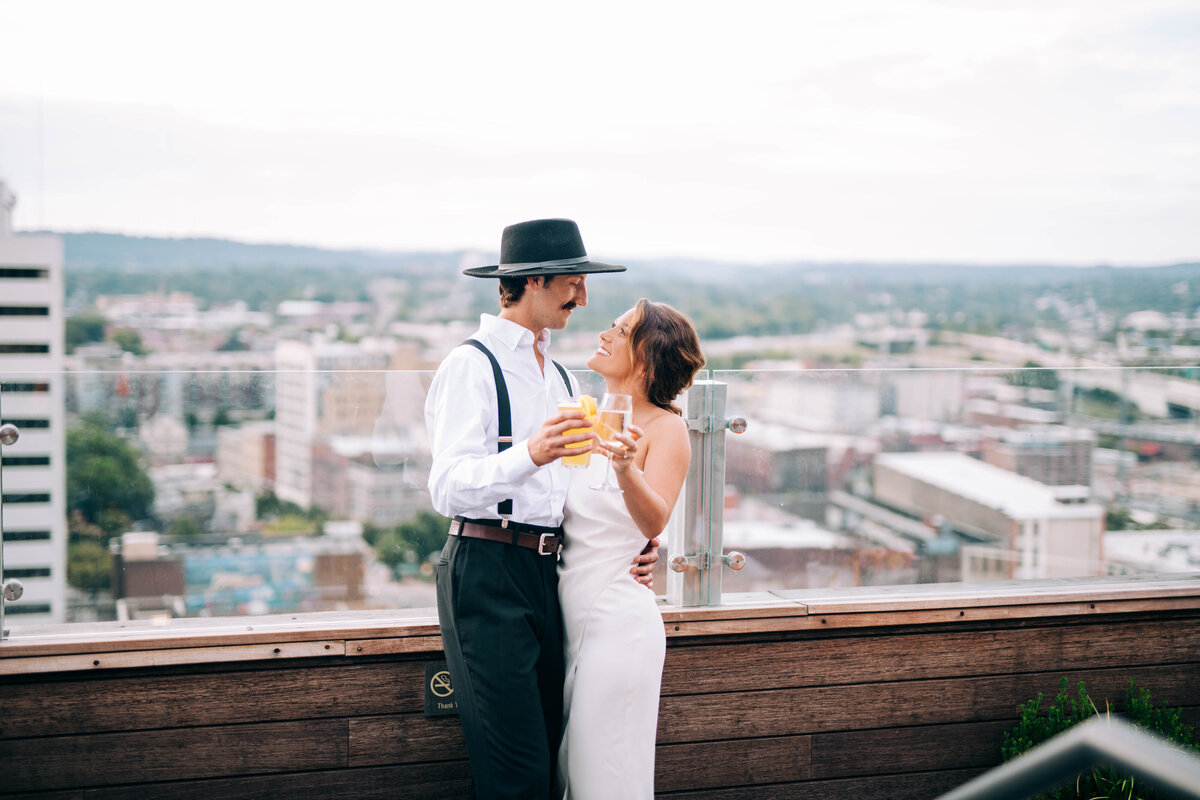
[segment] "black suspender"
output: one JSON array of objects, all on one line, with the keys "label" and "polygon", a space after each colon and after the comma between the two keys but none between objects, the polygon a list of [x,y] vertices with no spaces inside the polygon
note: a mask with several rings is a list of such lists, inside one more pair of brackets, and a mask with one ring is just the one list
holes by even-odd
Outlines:
[{"label": "black suspender", "polygon": [[563,381],[570,397],[574,397],[573,390],[565,367],[556,361],[552,360],[550,361],[555,366]]},{"label": "black suspender", "polygon": [[[511,447],[512,439],[511,407],[507,386],[501,367],[493,354],[487,347],[477,340],[469,338],[462,343],[476,348],[487,357],[491,365],[496,387],[498,411],[498,429],[497,452],[503,452]],[[566,369],[556,361],[550,361],[556,367],[567,389],[569,396],[575,396]],[[512,498],[500,502],[496,510],[505,521],[512,513]]]}]

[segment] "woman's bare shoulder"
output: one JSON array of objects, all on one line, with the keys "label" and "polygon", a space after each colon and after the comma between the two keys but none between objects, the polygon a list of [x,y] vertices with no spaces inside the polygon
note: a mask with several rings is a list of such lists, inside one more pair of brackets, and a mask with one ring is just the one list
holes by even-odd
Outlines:
[{"label": "woman's bare shoulder", "polygon": [[640,424],[647,437],[653,440],[674,440],[687,437],[687,422],[683,417],[667,410],[659,410]]}]

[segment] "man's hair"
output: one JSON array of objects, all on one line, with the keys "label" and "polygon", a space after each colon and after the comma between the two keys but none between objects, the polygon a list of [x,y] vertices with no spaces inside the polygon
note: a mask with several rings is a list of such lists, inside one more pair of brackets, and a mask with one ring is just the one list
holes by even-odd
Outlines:
[{"label": "man's hair", "polygon": [[[501,308],[507,308],[515,305],[522,299],[527,283],[527,277],[500,277],[499,282],[499,300]],[[545,285],[549,285],[557,275],[545,276]]]},{"label": "man's hair", "polygon": [[638,301],[627,333],[634,365],[642,367],[645,373],[645,388],[648,399],[659,407],[681,415],[681,411],[672,401],[685,389],[691,386],[695,375],[705,364],[696,329],[685,315],[665,303],[655,303],[643,298]]}]

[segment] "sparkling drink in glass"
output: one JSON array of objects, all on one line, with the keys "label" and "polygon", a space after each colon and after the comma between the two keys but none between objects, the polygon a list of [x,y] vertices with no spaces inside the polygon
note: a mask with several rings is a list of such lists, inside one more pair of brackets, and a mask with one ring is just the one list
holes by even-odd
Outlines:
[{"label": "sparkling drink in glass", "polygon": [[[598,409],[597,420],[594,427],[595,431],[602,441],[611,442],[615,440],[616,434],[626,432],[630,423],[632,414],[632,396],[623,394],[606,393],[603,397]],[[590,488],[603,491],[623,492],[615,481],[610,458],[606,465],[604,479],[598,484],[591,486]]]}]

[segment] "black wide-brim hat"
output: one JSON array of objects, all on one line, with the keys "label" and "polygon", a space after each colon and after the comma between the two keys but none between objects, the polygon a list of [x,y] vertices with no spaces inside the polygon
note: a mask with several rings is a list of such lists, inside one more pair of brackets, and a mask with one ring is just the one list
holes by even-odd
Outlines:
[{"label": "black wide-brim hat", "polygon": [[500,264],[466,269],[463,274],[478,277],[525,277],[626,271],[626,267],[589,260],[576,222],[568,219],[542,219],[513,224],[505,228],[502,236]]}]

